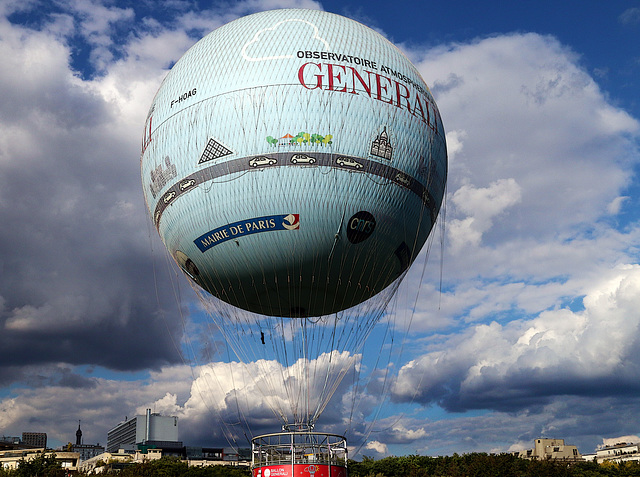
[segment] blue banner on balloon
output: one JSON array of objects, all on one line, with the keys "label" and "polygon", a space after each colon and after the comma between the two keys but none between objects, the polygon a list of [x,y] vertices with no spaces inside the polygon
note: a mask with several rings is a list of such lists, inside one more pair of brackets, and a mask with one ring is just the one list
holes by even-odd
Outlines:
[{"label": "blue banner on balloon", "polygon": [[219,244],[239,237],[257,233],[281,230],[297,230],[299,227],[299,214],[286,214],[284,215],[279,215],[259,217],[228,224],[210,231],[194,240],[194,242],[202,253]]}]

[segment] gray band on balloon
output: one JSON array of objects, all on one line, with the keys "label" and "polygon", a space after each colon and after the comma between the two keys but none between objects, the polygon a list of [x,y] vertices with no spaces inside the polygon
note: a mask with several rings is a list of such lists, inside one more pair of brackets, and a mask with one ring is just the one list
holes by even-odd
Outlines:
[{"label": "gray band on balloon", "polygon": [[426,186],[413,177],[389,165],[363,158],[332,153],[316,152],[307,154],[303,152],[280,152],[248,157],[239,158],[218,163],[187,176],[172,185],[162,196],[156,204],[153,219],[155,227],[159,228],[160,220],[165,209],[180,196],[189,192],[197,186],[224,176],[249,171],[277,167],[316,167],[320,166],[329,167],[349,172],[371,174],[388,180],[416,194],[428,209],[433,224],[437,216],[436,202]]}]

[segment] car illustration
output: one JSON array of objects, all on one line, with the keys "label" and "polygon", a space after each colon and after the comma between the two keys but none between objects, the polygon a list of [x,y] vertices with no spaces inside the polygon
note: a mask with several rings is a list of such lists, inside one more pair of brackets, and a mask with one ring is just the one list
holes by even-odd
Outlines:
[{"label": "car illustration", "polygon": [[189,188],[194,186],[196,182],[194,179],[188,179],[183,181],[182,181],[179,186],[180,190],[183,191]]},{"label": "car illustration", "polygon": [[277,163],[277,159],[265,156],[256,156],[249,161],[249,165],[252,167],[264,166],[276,164]]},{"label": "car illustration", "polygon": [[431,206],[433,199],[430,194],[428,190],[428,189],[425,188],[422,193],[422,200],[428,207],[432,207]]},{"label": "car illustration", "polygon": [[302,163],[313,164],[316,162],[316,158],[309,156],[305,154],[295,154],[291,157],[290,161],[294,164]]},{"label": "car illustration", "polygon": [[411,184],[411,179],[406,175],[402,173],[398,173],[395,178],[395,181],[405,186],[405,187],[409,187]]},{"label": "car illustration", "polygon": [[357,169],[362,169],[363,165],[352,158],[341,156],[337,158],[336,159],[336,163],[341,166],[346,167],[351,167]]},{"label": "car illustration", "polygon": [[176,196],[176,192],[175,191],[171,191],[167,193],[166,193],[163,198],[164,203],[167,204]]}]

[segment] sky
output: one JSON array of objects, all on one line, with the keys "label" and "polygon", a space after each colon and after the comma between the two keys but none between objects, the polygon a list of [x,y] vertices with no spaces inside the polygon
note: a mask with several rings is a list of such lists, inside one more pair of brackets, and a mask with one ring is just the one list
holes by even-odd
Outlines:
[{"label": "sky", "polygon": [[[221,338],[208,327],[195,294],[170,263],[146,213],[139,171],[140,143],[147,111],[164,75],[185,51],[208,32],[240,16],[274,8],[320,8],[362,22],[390,39],[413,61],[431,89],[443,119],[450,158],[447,196],[425,267],[423,257],[410,272],[395,306],[412,320],[382,397],[373,386],[359,387],[357,397],[345,379],[324,416],[325,430],[344,430],[347,418],[354,457],[504,451],[531,448],[538,437],[563,438],[587,454],[605,443],[640,440],[640,177],[640,3],[631,1],[437,2],[246,0],[232,2],[88,0],[49,1],[7,0],[0,3],[0,258],[0,435],[17,436],[26,431],[47,432],[52,447],[72,442],[80,419],[84,444],[105,443],[108,428],[148,408],[180,418],[180,439],[190,445],[248,446],[239,429],[257,433],[279,430],[250,380],[236,378],[246,369],[219,354],[211,361],[204,352]],[[241,402],[243,423],[237,424]]]}]

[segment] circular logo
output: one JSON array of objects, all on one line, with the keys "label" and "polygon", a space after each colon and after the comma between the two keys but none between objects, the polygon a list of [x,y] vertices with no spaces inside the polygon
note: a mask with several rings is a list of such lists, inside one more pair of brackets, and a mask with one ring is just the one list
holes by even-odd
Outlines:
[{"label": "circular logo", "polygon": [[270,473],[271,473],[269,468],[265,469],[263,473],[264,477],[270,477]]},{"label": "circular logo", "polygon": [[180,266],[191,278],[195,280],[200,274],[200,272],[198,268],[192,260],[185,254],[181,251],[177,250],[175,254],[175,258]]},{"label": "circular logo", "polygon": [[299,216],[299,214],[290,214],[283,218],[283,227],[288,230],[294,230],[299,229],[300,225]]},{"label": "circular logo", "polygon": [[354,244],[360,243],[370,237],[374,231],[376,225],[376,221],[373,215],[366,211],[359,211],[350,218],[347,224],[347,237],[350,242]]}]

